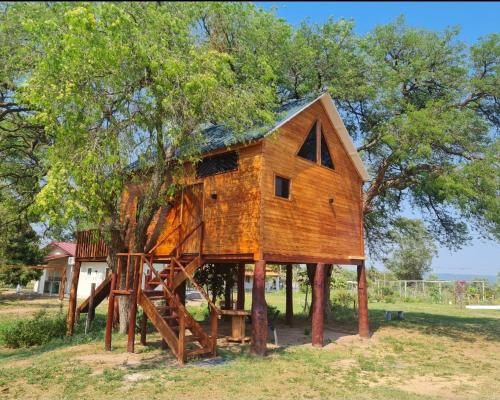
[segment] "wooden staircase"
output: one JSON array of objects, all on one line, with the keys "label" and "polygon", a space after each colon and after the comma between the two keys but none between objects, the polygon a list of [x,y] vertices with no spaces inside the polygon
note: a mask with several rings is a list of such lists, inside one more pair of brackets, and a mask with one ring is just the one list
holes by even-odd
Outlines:
[{"label": "wooden staircase", "polygon": [[[200,223],[183,238],[170,254],[161,256],[142,253],[119,253],[117,271],[113,273],[111,278],[108,314],[108,323],[106,335],[106,348],[110,350],[111,342],[111,317],[114,301],[114,296],[121,295],[131,296],[129,343],[128,350],[133,352],[135,332],[135,319],[137,304],[143,309],[144,314],[151,322],[177,359],[182,365],[189,357],[210,356],[216,356],[216,351],[218,320],[222,313],[212,302],[206,292],[193,278],[195,271],[205,263],[201,254],[201,239],[200,240],[200,253],[182,257],[179,248],[186,239],[200,228],[200,238],[203,234],[203,223]],[[182,302],[177,289],[187,280],[201,293],[208,303],[211,312],[210,321],[210,333],[206,332],[202,325],[193,318]],[[159,271],[153,265],[155,258],[162,263],[167,263],[166,267]],[[146,320],[140,325],[145,338]]]},{"label": "wooden staircase", "polygon": [[203,265],[202,258],[198,256],[189,263],[186,267],[173,256],[169,267],[157,272],[150,261],[145,257],[147,267],[149,270],[144,283],[144,288],[139,289],[138,302],[149,320],[160,334],[180,363],[185,363],[187,359],[191,357],[208,355],[215,356],[216,352],[217,330],[217,321],[221,312],[209,299],[205,291],[201,292],[208,301],[212,312],[211,331],[209,335],[200,324],[190,314],[175,293],[175,289],[188,278],[194,285],[200,288],[194,281],[191,275],[186,275],[188,266],[192,272]]}]

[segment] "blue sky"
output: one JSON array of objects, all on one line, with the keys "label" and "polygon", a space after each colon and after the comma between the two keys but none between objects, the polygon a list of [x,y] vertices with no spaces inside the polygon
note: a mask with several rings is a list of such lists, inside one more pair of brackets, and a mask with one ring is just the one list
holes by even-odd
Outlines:
[{"label": "blue sky", "polygon": [[[353,19],[356,25],[355,29],[357,33],[362,34],[368,32],[375,26],[393,21],[403,13],[408,25],[435,30],[442,30],[448,27],[459,26],[461,29],[458,38],[468,44],[472,44],[480,37],[491,33],[500,31],[500,3],[486,2],[331,2],[258,2],[257,5],[267,9],[276,7],[276,14],[295,25],[308,18],[310,22],[324,22],[328,17]],[[475,239],[471,244],[459,251],[453,253],[444,248],[440,248],[438,256],[433,262],[433,270],[438,273],[473,274],[496,275],[500,270],[500,245],[496,242]]]}]

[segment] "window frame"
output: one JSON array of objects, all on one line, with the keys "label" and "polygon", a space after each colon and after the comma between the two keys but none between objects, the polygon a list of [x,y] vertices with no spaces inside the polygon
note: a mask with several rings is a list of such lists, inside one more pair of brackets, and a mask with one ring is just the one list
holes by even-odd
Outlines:
[{"label": "window frame", "polygon": [[[274,198],[280,199],[286,201],[291,201],[292,199],[292,180],[289,176],[282,174],[274,172],[273,173],[273,190]],[[280,196],[276,194],[276,185],[277,177],[288,180],[289,184],[288,192],[288,197],[286,197]]]},{"label": "window frame", "polygon": [[[240,154],[237,149],[231,150],[226,149],[218,152],[212,153],[207,154],[201,158],[201,159],[194,167],[194,173],[196,181],[199,182],[212,177],[224,174],[231,173],[239,171],[240,167]],[[236,168],[230,170],[218,172],[217,173],[203,176],[198,176],[198,165],[203,162],[207,158],[214,158],[218,156],[222,156],[231,153],[235,153],[236,159]]]},{"label": "window frame", "polygon": [[[334,157],[327,139],[327,135],[325,133],[323,129],[323,124],[321,119],[318,115],[317,119],[316,117],[309,126],[306,132],[307,132],[295,153],[296,157],[301,160],[320,167],[332,172],[338,173],[335,167],[336,164],[334,160]],[[303,157],[298,154],[307,140],[309,133],[314,125],[316,123],[316,161],[312,161]],[[329,167],[322,165],[321,158],[321,137],[323,131],[326,145],[328,149],[332,163],[334,167],[333,169]]]}]

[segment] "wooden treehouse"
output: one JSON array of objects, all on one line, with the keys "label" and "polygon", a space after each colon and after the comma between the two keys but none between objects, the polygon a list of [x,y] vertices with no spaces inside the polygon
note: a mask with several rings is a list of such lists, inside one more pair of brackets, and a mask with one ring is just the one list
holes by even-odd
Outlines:
[{"label": "wooden treehouse", "polygon": [[[252,298],[252,350],[259,355],[265,353],[268,332],[264,282],[267,263],[287,265],[287,320],[291,321],[292,296],[291,285],[292,264],[314,264],[313,291],[316,299],[313,306],[312,340],[315,345],[323,344],[323,329],[325,272],[331,264],[358,265],[359,332],[362,337],[369,336],[366,288],[362,205],[363,199],[362,184],[369,178],[366,170],[329,95],[324,94],[313,100],[294,101],[283,106],[277,123],[268,129],[248,133],[237,142],[222,126],[213,126],[205,130],[207,145],[203,150],[204,158],[196,167],[196,178],[186,186],[178,200],[169,210],[155,244],[148,254],[120,253],[117,273],[111,274],[96,290],[94,305],[109,295],[108,321],[105,346],[110,349],[114,300],[115,296],[131,296],[131,311],[128,351],[134,350],[135,311],[138,304],[142,309],[141,342],[145,343],[145,320],[149,319],[179,361],[184,363],[188,357],[216,354],[217,322],[221,312],[192,277],[197,270],[207,264],[221,263],[238,269],[238,309],[244,309],[244,264],[254,263]],[[188,281],[207,298],[211,311],[211,322],[208,331],[191,316],[184,306],[184,291]],[[84,261],[106,260],[107,247],[90,232],[78,232],[76,268]],[[72,332],[72,315],[89,310],[88,299],[76,308],[75,301],[79,273],[75,273],[72,286],[68,329]],[[127,277],[124,281],[116,279],[125,268]],[[134,207],[134,201],[127,201],[127,210]]]}]

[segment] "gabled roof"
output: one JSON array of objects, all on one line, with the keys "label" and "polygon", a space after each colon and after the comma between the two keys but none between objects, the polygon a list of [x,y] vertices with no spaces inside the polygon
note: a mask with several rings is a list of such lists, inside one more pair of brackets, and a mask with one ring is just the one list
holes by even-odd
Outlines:
[{"label": "gabled roof", "polygon": [[328,93],[324,93],[315,99],[307,98],[297,100],[293,100],[280,107],[277,112],[277,119],[274,125],[255,129],[236,136],[228,129],[221,125],[214,125],[202,130],[206,138],[206,142],[202,149],[202,153],[210,152],[237,144],[258,140],[270,135],[305,109],[319,101],[321,102],[347,153],[352,160],[357,171],[362,180],[366,181],[370,180],[368,173],[336,108],[331,97]]},{"label": "gabled roof", "polygon": [[56,252],[60,249],[59,254],[50,254],[44,258],[47,261],[59,258],[70,257],[76,257],[76,243],[66,242],[52,242],[46,247],[51,247],[52,251]]}]

